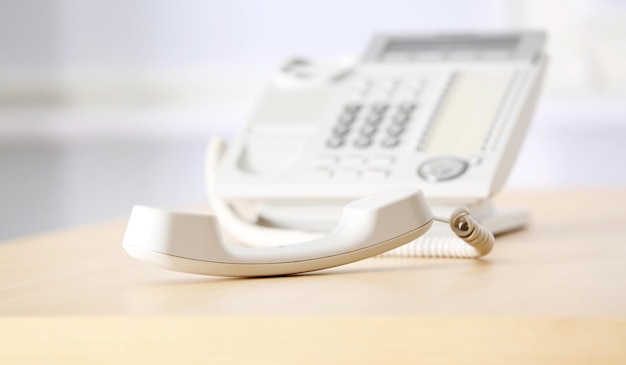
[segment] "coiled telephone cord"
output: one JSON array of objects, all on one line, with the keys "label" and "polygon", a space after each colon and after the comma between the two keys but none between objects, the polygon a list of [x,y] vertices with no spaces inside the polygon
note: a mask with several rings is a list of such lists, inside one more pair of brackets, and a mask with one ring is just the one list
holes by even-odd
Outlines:
[{"label": "coiled telephone cord", "polygon": [[464,207],[459,207],[451,215],[450,219],[435,217],[434,219],[439,222],[448,223],[457,237],[451,236],[436,237],[430,236],[421,237],[414,241],[408,244],[397,248],[382,255],[382,256],[440,258],[475,258],[483,256],[489,253],[493,248],[495,240],[493,234],[487,229],[481,225],[472,217],[468,208]]}]

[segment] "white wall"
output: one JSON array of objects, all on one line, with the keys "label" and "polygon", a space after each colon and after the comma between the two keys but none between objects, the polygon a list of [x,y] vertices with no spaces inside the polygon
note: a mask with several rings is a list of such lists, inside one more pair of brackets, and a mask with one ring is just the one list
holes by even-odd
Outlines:
[{"label": "white wall", "polygon": [[[181,92],[187,101],[202,99],[206,92],[213,93],[213,83],[229,88],[266,73],[288,54],[304,54],[322,57],[361,52],[372,33],[378,31],[416,31],[438,29],[466,29],[503,27],[509,24],[507,2],[482,0],[464,1],[457,0],[429,1],[394,0],[360,1],[355,0],[335,1],[324,0],[316,1],[260,0],[211,1],[191,0],[175,1],[153,0],[51,0],[41,5],[17,0],[5,0],[0,6],[0,47],[7,56],[0,58],[0,80],[13,86],[19,97],[29,97],[41,90],[49,91],[50,98],[82,102],[181,100]],[[4,89],[1,94],[10,94],[11,90]]]}]

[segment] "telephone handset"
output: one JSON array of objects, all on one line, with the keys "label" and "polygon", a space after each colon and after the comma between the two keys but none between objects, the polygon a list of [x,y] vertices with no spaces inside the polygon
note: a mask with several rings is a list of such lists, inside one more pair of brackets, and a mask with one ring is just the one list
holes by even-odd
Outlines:
[{"label": "telephone handset", "polygon": [[290,274],[322,269],[355,261],[380,254],[417,238],[429,229],[433,219],[421,191],[412,187],[387,191],[356,200],[345,206],[339,223],[329,234],[314,240],[277,246],[253,249],[226,245],[222,242],[219,225],[215,215],[177,212],[142,206],[134,207],[124,241],[124,247],[131,256],[174,270],[200,274],[226,276],[265,276]]}]

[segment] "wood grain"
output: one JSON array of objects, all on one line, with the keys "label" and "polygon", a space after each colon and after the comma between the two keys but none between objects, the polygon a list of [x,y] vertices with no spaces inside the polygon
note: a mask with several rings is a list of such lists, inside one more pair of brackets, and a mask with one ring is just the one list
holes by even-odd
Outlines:
[{"label": "wood grain", "polygon": [[288,316],[252,317],[243,316],[230,317],[22,317],[0,318],[0,364],[292,364],[514,364],[626,364],[626,320],[590,319],[502,318],[448,318],[352,316],[342,317],[292,317]]}]

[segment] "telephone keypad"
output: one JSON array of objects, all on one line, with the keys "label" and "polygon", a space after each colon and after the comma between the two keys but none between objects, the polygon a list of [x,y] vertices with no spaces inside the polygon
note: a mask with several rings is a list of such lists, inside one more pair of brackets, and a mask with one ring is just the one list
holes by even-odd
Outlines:
[{"label": "telephone keypad", "polygon": [[358,149],[366,149],[372,146],[380,146],[384,148],[393,148],[399,146],[402,142],[401,138],[408,129],[419,103],[419,97],[422,93],[425,85],[424,80],[419,77],[411,77],[403,79],[397,79],[389,77],[377,77],[373,78],[365,78],[355,81],[351,91],[357,93],[358,97],[343,105],[337,120],[326,143],[328,147],[336,149],[346,146],[351,146]]},{"label": "telephone keypad", "polygon": [[360,129],[361,136],[362,135],[368,137],[372,137],[376,134],[377,130],[377,129],[374,125],[368,124],[364,126]]}]

